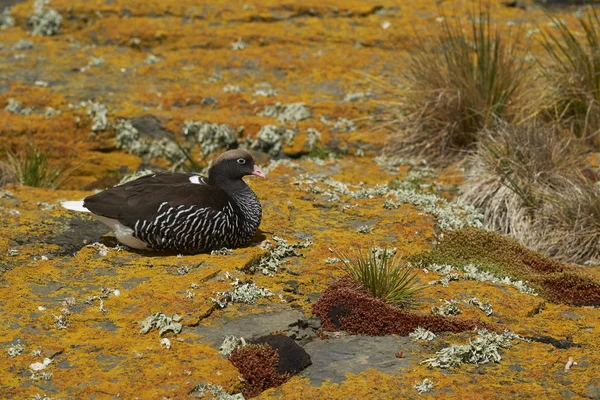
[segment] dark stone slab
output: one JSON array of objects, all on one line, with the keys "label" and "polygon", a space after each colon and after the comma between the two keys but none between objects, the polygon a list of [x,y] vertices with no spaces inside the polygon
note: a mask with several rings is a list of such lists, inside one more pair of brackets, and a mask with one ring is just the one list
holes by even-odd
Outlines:
[{"label": "dark stone slab", "polygon": [[266,335],[253,340],[251,343],[258,344],[267,344],[275,350],[276,350],[279,356],[279,362],[277,368],[279,374],[289,373],[295,375],[312,364],[309,354],[292,339],[283,335]]}]

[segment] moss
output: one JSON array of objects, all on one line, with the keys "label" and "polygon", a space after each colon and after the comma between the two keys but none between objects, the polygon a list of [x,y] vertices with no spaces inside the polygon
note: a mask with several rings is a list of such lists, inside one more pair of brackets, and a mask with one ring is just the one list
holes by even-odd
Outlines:
[{"label": "moss", "polygon": [[276,351],[267,344],[251,344],[243,347],[238,347],[230,354],[229,359],[238,369],[245,380],[242,392],[245,397],[254,397],[267,389],[279,386],[288,380],[290,376],[289,373],[279,374],[277,370],[277,366],[279,362],[279,357]]},{"label": "moss", "polygon": [[588,274],[583,268],[553,260],[539,253],[528,249],[513,239],[491,231],[487,231],[474,228],[465,228],[460,230],[445,232],[439,243],[430,251],[413,256],[412,261],[421,263],[425,265],[438,264],[450,264],[454,266],[464,267],[470,264],[475,264],[494,275],[507,276],[511,278],[526,281],[548,300],[552,302],[580,306],[600,306],[600,282]]},{"label": "moss", "polygon": [[479,320],[463,319],[451,316],[431,315],[393,307],[378,299],[374,298],[367,294],[348,277],[343,277],[329,287],[312,307],[313,313],[321,319],[323,329],[330,331],[345,330],[353,334],[364,334],[374,336],[394,334],[406,336],[420,327],[435,333],[448,331],[453,332],[461,332],[486,327],[492,330],[497,330],[490,325]]}]

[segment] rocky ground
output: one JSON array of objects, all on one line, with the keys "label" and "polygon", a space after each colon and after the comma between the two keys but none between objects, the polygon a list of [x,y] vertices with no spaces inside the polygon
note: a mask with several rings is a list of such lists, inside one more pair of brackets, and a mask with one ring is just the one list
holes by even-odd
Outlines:
[{"label": "rocky ground", "polygon": [[[376,157],[385,141],[385,129],[377,122],[387,103],[381,83],[399,74],[401,57],[414,30],[422,34],[433,34],[439,14],[435,2],[355,1],[286,2],[126,1],[54,1],[49,5],[63,16],[61,31],[52,36],[31,36],[29,23],[34,7],[31,1],[19,3],[11,11],[16,26],[0,30],[0,141],[15,150],[33,142],[72,171],[60,191],[9,185],[0,191],[0,370],[0,398],[172,398],[201,397],[203,384],[216,384],[231,394],[241,391],[240,372],[218,351],[226,335],[250,339],[277,332],[293,337],[311,355],[312,365],[279,387],[261,393],[262,398],[388,399],[428,396],[455,398],[600,398],[599,308],[568,306],[520,291],[512,285],[464,280],[427,287],[414,308],[425,315],[442,300],[458,299],[464,319],[474,318],[525,337],[547,336],[563,342],[512,340],[513,347],[500,350],[501,360],[482,365],[464,364],[456,368],[432,368],[422,361],[451,344],[464,344],[478,336],[475,332],[441,333],[431,341],[393,335],[375,337],[323,331],[311,308],[330,284],[343,275],[330,248],[347,251],[353,246],[395,248],[398,256],[407,257],[430,249],[442,229],[477,224],[477,216],[450,201],[462,179],[458,170],[433,171],[420,164],[398,164]],[[259,163],[269,171],[267,180],[247,179],[264,206],[261,230],[247,247],[217,254],[179,255],[138,252],[117,246],[107,228],[87,217],[60,209],[59,200],[79,199],[115,183],[140,167],[168,167],[182,158],[169,144],[172,137],[189,146],[196,160],[209,148],[218,154],[223,143],[212,142],[196,131],[186,136],[184,127],[207,127],[206,122],[217,124],[208,130],[252,147]],[[513,21],[534,29],[543,12],[492,2],[498,21]],[[147,318],[159,312],[170,325],[163,335],[147,326]],[[440,271],[420,269],[417,277],[424,283],[442,278]],[[491,304],[491,314],[463,302],[473,296]],[[430,394],[420,394],[413,386],[427,378],[435,384]],[[440,196],[430,208],[414,194],[422,191]],[[250,280],[257,286],[237,298],[228,296]],[[471,2],[455,2],[453,13],[472,8]],[[585,271],[598,280],[599,267]],[[400,200],[391,187],[409,194]],[[575,364],[565,368],[571,356]]]}]

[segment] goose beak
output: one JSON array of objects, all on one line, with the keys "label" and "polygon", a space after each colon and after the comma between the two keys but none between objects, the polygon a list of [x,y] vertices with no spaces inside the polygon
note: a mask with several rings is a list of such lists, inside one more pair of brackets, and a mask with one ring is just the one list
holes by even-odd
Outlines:
[{"label": "goose beak", "polygon": [[251,174],[262,178],[266,178],[265,174],[262,171],[257,165],[254,165],[254,166],[253,170]]}]

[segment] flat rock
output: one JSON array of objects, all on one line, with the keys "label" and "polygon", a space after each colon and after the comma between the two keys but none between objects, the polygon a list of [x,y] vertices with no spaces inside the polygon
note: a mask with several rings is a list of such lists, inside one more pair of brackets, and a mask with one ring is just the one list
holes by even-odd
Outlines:
[{"label": "flat rock", "polygon": [[[316,340],[306,344],[305,349],[311,357],[312,365],[305,370],[301,375],[308,378],[313,385],[320,385],[327,380],[338,383],[346,379],[346,373],[357,374],[371,368],[386,373],[398,375],[404,370],[422,361],[411,352],[418,350],[421,346],[406,337],[393,336],[375,337],[360,335],[355,335],[323,340]],[[403,352],[403,358],[395,357],[398,352]]]}]

